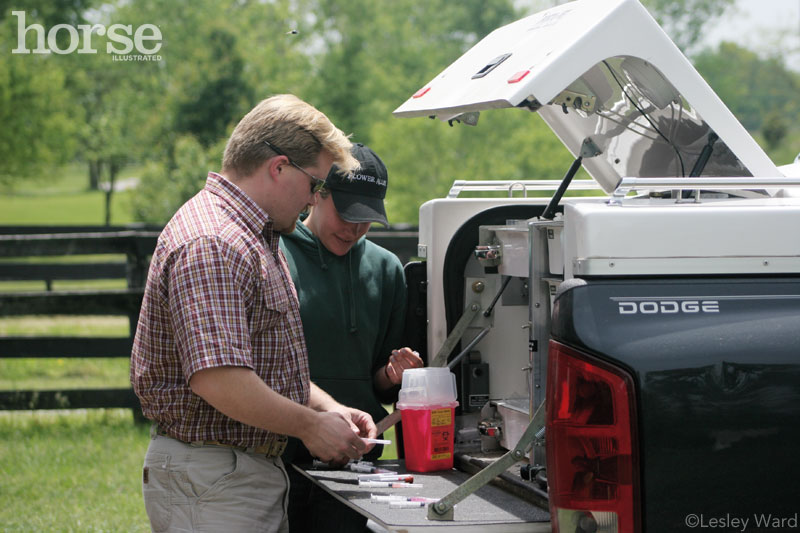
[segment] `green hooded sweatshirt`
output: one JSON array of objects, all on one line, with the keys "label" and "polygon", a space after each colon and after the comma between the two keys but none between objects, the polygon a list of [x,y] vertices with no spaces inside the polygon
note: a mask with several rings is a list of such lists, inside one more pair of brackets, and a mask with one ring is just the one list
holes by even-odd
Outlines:
[{"label": "green hooded sweatshirt", "polygon": [[388,414],[381,404],[396,400],[397,388],[391,391],[395,397],[379,396],[373,385],[373,376],[388,360],[392,350],[402,347],[406,305],[405,279],[401,262],[394,254],[363,237],[342,257],[328,251],[304,224],[298,220],[294,233],[282,236],[280,245],[286,257],[299,299],[301,316],[308,352],[311,380],[340,403],[368,412],[376,422]]}]

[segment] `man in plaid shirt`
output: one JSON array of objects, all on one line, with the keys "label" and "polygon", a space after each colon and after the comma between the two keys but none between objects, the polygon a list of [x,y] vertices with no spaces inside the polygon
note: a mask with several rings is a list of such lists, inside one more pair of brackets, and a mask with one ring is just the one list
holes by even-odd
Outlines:
[{"label": "man in plaid shirt", "polygon": [[375,426],[369,414],[343,406],[309,381],[307,355],[296,292],[278,244],[280,233],[293,231],[299,213],[312,204],[333,163],[349,172],[359,165],[350,153],[351,143],[321,112],[292,95],[280,95],[262,101],[238,123],[226,146],[221,173],[209,173],[205,188],[181,207],[164,229],[153,254],[131,358],[131,380],[145,415],[155,422],[143,469],[143,495],[153,531],[289,531],[286,515],[287,476],[280,458],[288,435],[298,437],[313,454],[325,461],[342,462],[359,457],[369,449],[359,437],[375,437]]}]

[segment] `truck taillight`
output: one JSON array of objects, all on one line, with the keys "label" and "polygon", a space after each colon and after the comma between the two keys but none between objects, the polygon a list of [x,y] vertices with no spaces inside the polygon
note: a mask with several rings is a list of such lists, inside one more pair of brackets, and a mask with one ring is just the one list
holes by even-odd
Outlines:
[{"label": "truck taillight", "polygon": [[626,372],[552,340],[549,347],[546,432],[547,472],[551,517],[554,531],[574,533],[632,533],[639,530],[638,462],[635,437],[635,403],[633,381]]}]

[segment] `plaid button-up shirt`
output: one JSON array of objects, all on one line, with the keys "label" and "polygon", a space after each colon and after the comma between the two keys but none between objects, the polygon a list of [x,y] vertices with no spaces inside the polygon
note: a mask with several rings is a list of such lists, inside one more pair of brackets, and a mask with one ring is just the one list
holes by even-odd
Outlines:
[{"label": "plaid button-up shirt", "polygon": [[269,216],[235,185],[216,173],[209,173],[205,188],[180,208],[161,233],[152,259],[131,357],[131,381],[145,414],[170,436],[186,442],[213,440],[241,446],[257,446],[271,442],[276,436],[267,431],[244,424],[225,416],[192,392],[188,384],[190,377],[200,369],[233,366],[251,368],[271,389],[296,402],[307,405],[309,393],[309,372],[296,292],[283,255],[279,249],[279,233],[274,230]]}]

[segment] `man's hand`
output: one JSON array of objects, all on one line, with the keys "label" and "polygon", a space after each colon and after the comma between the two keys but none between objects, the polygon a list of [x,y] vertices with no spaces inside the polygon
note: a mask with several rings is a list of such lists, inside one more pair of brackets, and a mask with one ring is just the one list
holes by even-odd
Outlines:
[{"label": "man's hand", "polygon": [[[377,438],[377,429],[371,416],[367,413],[360,410],[339,404],[328,411],[340,414],[344,419],[348,421],[352,430],[361,438]],[[376,444],[371,443],[362,451],[362,455],[368,453]]]},{"label": "man's hand", "polygon": [[[363,411],[345,406],[337,402],[329,395],[312,382],[310,390],[309,406],[325,417],[318,417],[313,427],[307,428],[306,436],[300,437],[311,453],[320,459],[329,463],[343,465],[350,459],[357,459],[372,448],[374,444],[366,445],[359,437],[375,438],[376,434],[376,428],[371,416]],[[342,432],[340,424],[346,424],[347,432]],[[320,425],[326,420],[330,425],[324,428]]]},{"label": "man's hand", "polygon": [[[358,436],[365,438],[377,438],[377,429],[371,415],[363,411],[345,406],[344,409],[348,412],[347,415],[352,423],[358,430]],[[374,445],[370,445],[367,450],[368,451]]]},{"label": "man's hand", "polygon": [[406,369],[417,368],[422,368],[424,364],[418,353],[407,347],[397,350],[393,350],[385,369],[385,374],[389,382],[393,385],[398,385],[402,383],[402,374]]},{"label": "man's hand", "polygon": [[[313,427],[309,427],[300,438],[312,455],[332,464],[344,464],[351,459],[357,459],[367,452],[369,447],[362,441],[354,429],[360,430],[360,428],[352,419],[345,416],[340,412],[332,411],[316,413]],[[368,425],[362,419],[361,423],[366,427],[371,424],[373,437],[375,433],[375,426],[368,414],[363,413],[368,419]]]}]

